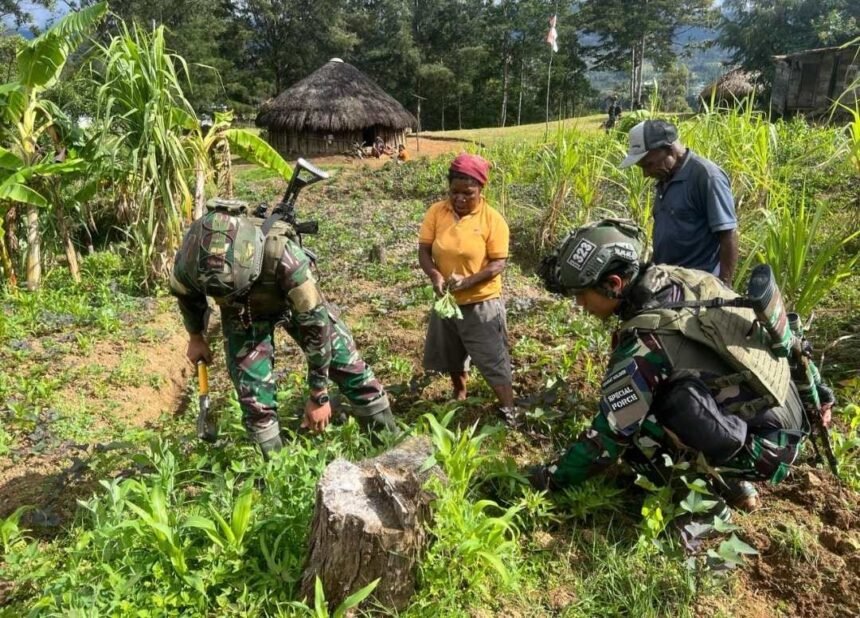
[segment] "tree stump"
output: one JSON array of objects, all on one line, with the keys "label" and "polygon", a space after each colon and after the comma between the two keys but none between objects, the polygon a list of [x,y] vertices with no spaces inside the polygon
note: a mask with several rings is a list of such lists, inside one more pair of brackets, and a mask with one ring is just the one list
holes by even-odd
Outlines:
[{"label": "tree stump", "polygon": [[368,259],[370,263],[385,264],[386,262],[386,256],[385,247],[379,243],[373,244],[368,253]]},{"label": "tree stump", "polygon": [[431,518],[430,505],[433,495],[421,488],[430,474],[442,474],[437,467],[419,474],[420,469],[432,452],[430,441],[425,438],[410,438],[395,448],[377,457],[354,463],[339,458],[328,465],[318,484],[308,557],[302,577],[302,591],[306,598],[313,599],[316,576],[320,578],[330,607],[334,608],[348,596],[376,579],[381,578],[371,598],[386,607],[399,610],[407,605],[415,589],[416,568],[427,540],[426,525]]}]

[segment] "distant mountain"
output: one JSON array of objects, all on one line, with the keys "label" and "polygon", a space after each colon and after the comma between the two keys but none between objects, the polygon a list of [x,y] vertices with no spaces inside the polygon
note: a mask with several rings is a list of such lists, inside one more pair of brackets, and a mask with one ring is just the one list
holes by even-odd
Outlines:
[{"label": "distant mountain", "polygon": [[[691,73],[688,85],[688,96],[696,94],[727,70],[726,64],[730,57],[729,52],[714,43],[718,33],[716,29],[699,27],[682,28],[676,35],[673,45],[678,56],[678,62],[687,66]],[[601,93],[617,92],[624,93],[628,87],[628,77],[626,73],[620,72],[595,71],[589,73],[589,80],[592,86]],[[578,38],[584,46],[596,45],[600,39],[595,35],[581,33]],[[645,81],[653,79],[656,75],[646,58]]]}]

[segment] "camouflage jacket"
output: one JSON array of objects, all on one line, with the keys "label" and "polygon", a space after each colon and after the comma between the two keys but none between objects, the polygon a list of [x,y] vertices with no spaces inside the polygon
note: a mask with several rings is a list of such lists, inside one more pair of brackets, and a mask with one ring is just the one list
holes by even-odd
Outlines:
[{"label": "camouflage jacket", "polygon": [[[662,384],[680,375],[694,375],[707,384],[721,409],[757,399],[759,395],[743,383],[719,384],[721,376],[737,375],[737,371],[732,368],[711,349],[678,333],[649,331],[645,329],[618,330],[613,336],[610,360],[602,383],[599,411],[589,427],[550,470],[555,484],[562,487],[575,486],[613,463],[630,447],[635,447],[647,457],[655,453],[660,445],[649,436],[663,434],[656,419],[649,411]],[[677,302],[684,299],[680,284],[663,277],[642,277],[625,297],[618,316],[624,321],[661,303]],[[640,289],[646,279],[651,282],[651,289]]]},{"label": "camouflage jacket", "polygon": [[[310,259],[297,243],[284,238],[283,250],[278,259],[269,264],[264,260],[261,276],[253,285],[245,301],[238,304],[215,298],[224,318],[241,316],[243,320],[259,318],[288,322],[297,332],[297,339],[308,361],[308,384],[313,390],[326,388],[332,353],[331,344],[333,325],[329,307],[318,288]],[[183,251],[184,247],[177,252],[170,284],[171,292],[177,299],[186,330],[191,334],[203,332],[207,298],[196,280],[196,266],[185,256],[197,253]]]}]

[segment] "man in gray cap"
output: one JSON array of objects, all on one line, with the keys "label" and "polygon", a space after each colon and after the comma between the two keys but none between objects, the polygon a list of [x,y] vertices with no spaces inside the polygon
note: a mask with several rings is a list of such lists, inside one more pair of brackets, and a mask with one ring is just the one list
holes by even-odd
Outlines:
[{"label": "man in gray cap", "polygon": [[638,124],[629,131],[629,151],[619,167],[626,168],[636,163],[645,176],[657,180],[653,215],[653,261],[658,264],[667,264],[702,270],[714,274],[731,286],[738,258],[737,218],[729,181],[725,172],[714,163],[697,155],[679,142],[677,127],[663,120],[651,119]]}]

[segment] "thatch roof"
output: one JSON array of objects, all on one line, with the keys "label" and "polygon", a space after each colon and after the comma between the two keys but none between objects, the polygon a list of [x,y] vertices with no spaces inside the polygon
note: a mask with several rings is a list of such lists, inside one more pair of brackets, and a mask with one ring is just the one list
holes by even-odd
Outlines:
[{"label": "thatch roof", "polygon": [[715,89],[714,99],[717,103],[724,102],[733,102],[744,98],[756,92],[758,88],[757,81],[761,74],[756,71],[747,71],[737,68],[726,73],[704,88],[698,97],[706,103],[710,102]]},{"label": "thatch roof", "polygon": [[298,131],[338,132],[362,129],[376,125],[397,129],[418,126],[415,117],[398,102],[352,65],[335,58],[328,62],[319,69],[283,92],[277,98],[262,103],[255,124],[273,129],[288,129]]}]

